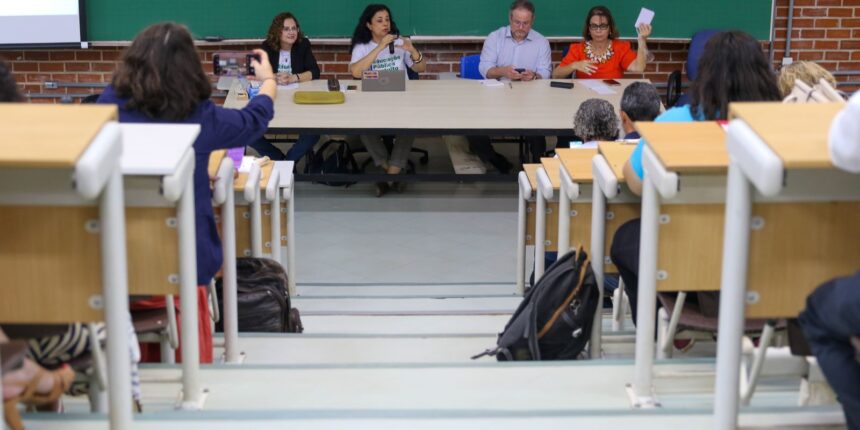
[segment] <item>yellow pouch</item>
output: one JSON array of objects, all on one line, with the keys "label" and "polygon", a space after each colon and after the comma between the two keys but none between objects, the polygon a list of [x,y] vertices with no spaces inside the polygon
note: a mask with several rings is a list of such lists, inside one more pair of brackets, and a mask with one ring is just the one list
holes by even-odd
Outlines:
[{"label": "yellow pouch", "polygon": [[294,102],[297,104],[341,104],[345,102],[344,94],[340,91],[296,91],[294,94]]}]

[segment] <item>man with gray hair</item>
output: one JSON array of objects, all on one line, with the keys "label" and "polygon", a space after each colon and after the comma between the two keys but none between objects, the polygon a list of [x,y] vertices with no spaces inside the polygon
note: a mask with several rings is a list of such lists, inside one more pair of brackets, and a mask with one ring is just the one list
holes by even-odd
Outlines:
[{"label": "man with gray hair", "polygon": [[635,131],[633,124],[636,121],[653,121],[661,112],[662,104],[656,89],[652,84],[644,82],[634,82],[625,88],[622,97],[620,105],[620,115],[622,128],[625,134],[624,139],[640,139],[639,133]]},{"label": "man with gray hair", "polygon": [[[478,69],[485,79],[501,79],[513,81],[529,81],[551,77],[551,53],[548,39],[531,28],[534,22],[535,8],[530,0],[514,0],[509,9],[509,25],[501,27],[488,35],[483,45]],[[509,173],[513,165],[493,149],[488,136],[467,136],[470,150],[483,161],[491,164],[502,173]],[[540,136],[530,136],[525,139],[533,159],[537,162],[546,150],[545,138]]]},{"label": "man with gray hair", "polygon": [[611,103],[605,100],[593,98],[585,101],[581,104],[576,113],[574,119],[574,133],[581,138],[583,142],[602,141],[613,141],[617,139],[619,134],[619,120]]}]

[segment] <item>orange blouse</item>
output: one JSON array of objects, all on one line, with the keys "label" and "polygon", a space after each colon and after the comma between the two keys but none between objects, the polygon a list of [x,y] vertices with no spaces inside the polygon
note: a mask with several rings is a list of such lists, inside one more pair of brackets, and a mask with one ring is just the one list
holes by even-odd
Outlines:
[{"label": "orange blouse", "polygon": [[[590,75],[577,71],[574,72],[574,77],[580,79],[620,79],[629,65],[636,59],[637,53],[632,50],[630,42],[626,41],[611,40],[613,55],[608,60],[603,63],[596,63],[597,71]],[[561,61],[560,66],[565,66],[575,62],[587,60],[585,49],[585,42],[575,43],[570,45],[568,53]]]}]

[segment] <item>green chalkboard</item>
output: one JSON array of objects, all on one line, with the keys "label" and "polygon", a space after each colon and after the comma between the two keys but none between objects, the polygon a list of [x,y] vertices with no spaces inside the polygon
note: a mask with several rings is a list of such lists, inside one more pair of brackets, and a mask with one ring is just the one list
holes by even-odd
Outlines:
[{"label": "green chalkboard", "polygon": [[[86,2],[88,34],[91,41],[124,41],[133,39],[136,33],[151,23],[170,20],[187,24],[196,37],[219,36],[228,39],[263,38],[273,16],[282,11],[291,11],[298,17],[306,34],[311,38],[350,37],[365,3],[353,0],[89,0]],[[770,39],[773,0],[650,0],[639,2],[624,0],[602,0],[613,12],[623,37],[635,36],[633,25],[642,6],[655,11],[653,38],[688,38],[698,29],[713,28],[742,29],[761,40]],[[507,23],[509,0],[387,0],[387,4],[403,34],[430,36],[482,36]],[[547,36],[581,36],[585,13],[594,3],[571,0],[534,0],[536,7],[535,29]]]}]

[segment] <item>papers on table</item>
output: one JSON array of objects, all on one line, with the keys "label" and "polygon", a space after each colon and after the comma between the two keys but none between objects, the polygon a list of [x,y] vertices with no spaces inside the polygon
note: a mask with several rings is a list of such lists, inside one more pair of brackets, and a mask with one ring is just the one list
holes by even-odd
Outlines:
[{"label": "papers on table", "polygon": [[600,95],[609,95],[616,94],[616,91],[612,89],[607,85],[600,80],[594,79],[587,80],[583,80],[577,81],[579,83],[594,91]]},{"label": "papers on table", "polygon": [[480,81],[483,86],[490,87],[500,87],[504,86],[504,83],[498,80],[494,79],[485,79]]},{"label": "papers on table", "polygon": [[299,88],[299,83],[292,83],[290,84],[282,85],[278,85],[278,89],[290,90]]},{"label": "papers on table", "polygon": [[655,12],[643,7],[640,12],[635,24],[634,23],[634,28],[638,29],[640,25],[645,24],[651,24],[655,14]]},{"label": "papers on table", "polygon": [[252,166],[256,160],[256,157],[250,156],[243,156],[241,164],[238,170],[241,173],[246,173],[250,172]]}]

